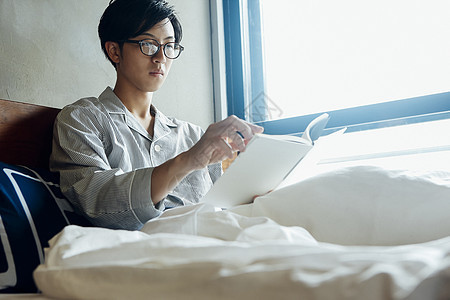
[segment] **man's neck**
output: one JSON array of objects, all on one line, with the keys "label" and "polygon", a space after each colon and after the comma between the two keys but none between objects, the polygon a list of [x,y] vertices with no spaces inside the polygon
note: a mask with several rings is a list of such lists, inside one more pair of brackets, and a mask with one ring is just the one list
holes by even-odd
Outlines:
[{"label": "man's neck", "polygon": [[138,118],[142,119],[151,118],[150,112],[150,108],[152,103],[153,93],[127,89],[120,86],[116,84],[114,91],[116,95],[130,112]]}]

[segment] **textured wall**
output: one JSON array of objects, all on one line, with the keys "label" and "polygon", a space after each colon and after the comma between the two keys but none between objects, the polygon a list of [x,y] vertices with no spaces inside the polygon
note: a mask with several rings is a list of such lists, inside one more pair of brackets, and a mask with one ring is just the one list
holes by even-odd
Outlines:
[{"label": "textured wall", "polygon": [[[0,0],[0,98],[61,107],[82,97],[99,95],[107,85],[114,86],[115,78],[115,70],[104,57],[100,47],[97,32],[98,21],[110,0]],[[205,126],[213,120],[212,79],[210,45],[209,0],[172,0],[184,26],[184,37],[183,41],[186,51],[174,65],[165,86],[155,94],[155,105],[166,113]]]}]

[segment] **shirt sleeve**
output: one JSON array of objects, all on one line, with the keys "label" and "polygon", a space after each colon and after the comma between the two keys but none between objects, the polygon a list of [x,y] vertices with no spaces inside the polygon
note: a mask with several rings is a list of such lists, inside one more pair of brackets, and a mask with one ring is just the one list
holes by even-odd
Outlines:
[{"label": "shirt sleeve", "polygon": [[223,173],[222,162],[214,164],[208,166],[208,170],[212,181],[214,184],[217,180],[217,179],[221,177]]},{"label": "shirt sleeve", "polygon": [[81,113],[74,114],[74,110],[63,109],[57,118],[54,127],[53,148],[50,163],[50,170],[60,172],[60,182],[61,190],[78,212],[85,216],[93,225],[98,226],[117,229],[127,229],[131,230],[140,229],[146,221],[160,215],[165,205],[154,205],[151,199],[151,176],[154,168],[144,168],[126,172],[118,168],[111,168],[105,151],[107,140],[104,136],[108,134],[102,127],[99,117],[89,110],[85,110]]}]

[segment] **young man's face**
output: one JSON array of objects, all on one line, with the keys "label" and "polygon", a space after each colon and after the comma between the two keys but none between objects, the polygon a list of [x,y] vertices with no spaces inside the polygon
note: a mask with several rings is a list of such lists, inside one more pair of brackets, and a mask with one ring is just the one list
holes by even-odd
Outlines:
[{"label": "young man's face", "polygon": [[[149,56],[145,55],[141,52],[139,44],[128,43],[124,43],[122,49],[120,59],[117,65],[117,79],[122,81],[121,84],[126,84],[129,88],[136,89],[143,92],[153,92],[159,89],[164,82],[170,70],[173,60],[169,59],[164,55],[163,46],[162,46],[157,54],[153,56]],[[141,35],[131,39],[136,40],[152,39],[163,45],[166,43],[175,41],[175,36],[173,27],[169,19],[165,19]]]}]

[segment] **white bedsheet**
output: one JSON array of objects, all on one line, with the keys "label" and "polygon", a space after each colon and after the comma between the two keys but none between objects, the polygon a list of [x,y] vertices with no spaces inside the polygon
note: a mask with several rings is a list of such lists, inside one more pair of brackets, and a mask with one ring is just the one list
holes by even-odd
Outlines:
[{"label": "white bedsheet", "polygon": [[422,174],[360,167],[339,170],[316,176],[258,199],[254,204],[228,211],[220,211],[205,204],[169,210],[162,217],[147,223],[142,231],[124,231],[70,226],[51,240],[45,263],[35,271],[35,280],[45,295],[65,299],[281,299],[450,299],[450,193],[449,174],[444,172]]}]

